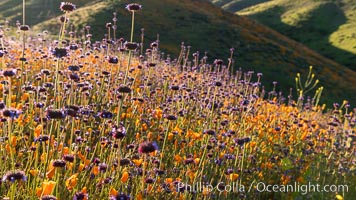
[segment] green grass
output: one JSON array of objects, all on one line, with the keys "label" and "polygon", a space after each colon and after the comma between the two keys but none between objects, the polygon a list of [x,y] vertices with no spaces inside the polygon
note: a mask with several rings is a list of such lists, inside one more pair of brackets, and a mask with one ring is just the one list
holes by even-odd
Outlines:
[{"label": "green grass", "polygon": [[230,10],[240,10],[262,3],[270,1],[268,0],[247,0],[249,1],[243,0],[233,0],[235,1],[227,0],[213,0],[212,2],[217,5],[220,5],[223,9]]},{"label": "green grass", "polygon": [[356,70],[355,60],[356,62],[356,5],[355,1],[349,0],[338,1],[332,0],[298,0],[292,1],[284,0],[266,1],[262,3],[259,1],[241,0],[218,1],[211,0],[213,3],[229,11],[235,12],[239,15],[244,15],[272,28],[285,35],[293,39],[306,45],[316,51],[329,58],[354,70]]},{"label": "green grass", "polygon": [[[37,24],[43,21],[43,20],[53,18],[63,13],[58,9],[60,4],[64,0],[26,0],[26,24],[31,25]],[[9,20],[11,23],[15,23],[18,19],[22,24],[22,0],[2,0],[0,3],[0,23],[3,23],[5,19]],[[97,1],[77,0],[71,0],[69,1],[75,4],[79,7],[90,4],[91,4]]]},{"label": "green grass", "polygon": [[[192,46],[191,52],[200,51],[201,58],[207,50],[210,61],[220,57],[227,63],[231,46],[236,49],[234,57],[235,62],[234,67],[263,73],[263,83],[268,91],[273,88],[272,81],[278,81],[277,90],[281,90],[286,97],[289,93],[289,89],[294,87],[294,77],[296,73],[304,71],[312,64],[320,75],[320,82],[325,88],[325,95],[324,102],[330,106],[334,101],[340,102],[346,98],[351,102],[356,102],[356,97],[352,94],[356,93],[356,73],[326,58],[298,43],[280,34],[245,17],[241,17],[225,12],[202,0],[194,1],[184,0],[180,1],[168,0],[161,1],[153,0],[148,2],[142,0],[143,10],[137,13],[136,20],[135,41],[140,43],[140,28],[145,28],[146,46],[156,39],[156,35],[160,34],[160,46],[163,51],[177,58],[181,42]],[[79,34],[82,27],[89,25],[96,30],[93,34],[94,39],[98,40],[103,37],[106,32],[105,23],[111,21],[113,12],[118,12],[118,32],[117,37],[129,38],[130,22],[129,13],[122,9],[129,1],[124,0],[120,1],[103,1],[99,4],[92,4],[81,7],[70,16],[70,23],[74,24]],[[57,17],[48,20],[42,19],[42,22],[32,26],[35,31],[47,29],[56,34],[60,27]],[[54,6],[53,10],[58,10],[58,6]],[[50,11],[55,14],[59,11]],[[340,72],[335,75],[334,71]]]}]

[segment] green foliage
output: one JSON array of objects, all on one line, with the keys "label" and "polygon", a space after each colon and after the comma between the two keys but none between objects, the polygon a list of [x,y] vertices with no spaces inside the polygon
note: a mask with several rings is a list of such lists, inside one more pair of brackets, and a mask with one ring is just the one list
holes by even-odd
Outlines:
[{"label": "green foliage", "polygon": [[289,170],[293,168],[293,163],[290,159],[286,157],[286,158],[281,159],[281,163],[283,171],[284,170]]},{"label": "green foliage", "polygon": [[243,0],[234,0],[236,1],[231,1],[225,2],[227,3],[222,6],[223,9],[235,11],[237,10],[241,10],[247,8],[251,6],[257,5],[261,3],[267,2],[270,0],[247,0],[249,1]]},{"label": "green foliage", "polygon": [[[302,43],[319,52],[323,55],[335,61],[348,67],[353,70],[356,70],[355,62],[356,58],[356,38],[355,34],[356,28],[356,5],[355,1],[349,0],[342,1],[326,0],[297,0],[293,1],[283,0],[267,1],[263,3],[251,3],[256,1],[244,0],[232,0],[223,2],[217,1],[210,1],[225,9],[236,13],[240,15],[245,15],[260,22],[297,41]],[[250,7],[230,6],[236,4],[251,4]]]},{"label": "green foliage", "polygon": [[[315,75],[316,74],[312,73],[312,66],[310,66],[308,74],[304,84],[302,84],[300,73],[297,73],[297,75],[295,79],[296,81],[296,89],[299,96],[298,101],[298,105],[302,105],[303,104],[303,100],[306,94],[313,90],[317,85],[318,85],[319,81],[318,79],[314,81]],[[315,106],[317,106],[320,100],[321,95],[323,90],[323,88],[321,85],[315,92],[315,94],[313,100],[315,103],[314,107]]]},{"label": "green foliage", "polygon": [[[58,9],[60,3],[64,0],[26,0],[26,23],[29,25],[34,25],[39,23],[46,19],[53,18],[63,13]],[[0,23],[3,23],[5,19],[10,21],[11,23],[15,23],[17,19],[22,23],[22,0],[2,0],[0,3]],[[69,1],[75,4],[79,7],[97,2],[97,0],[92,1],[82,0],[71,0]]]}]

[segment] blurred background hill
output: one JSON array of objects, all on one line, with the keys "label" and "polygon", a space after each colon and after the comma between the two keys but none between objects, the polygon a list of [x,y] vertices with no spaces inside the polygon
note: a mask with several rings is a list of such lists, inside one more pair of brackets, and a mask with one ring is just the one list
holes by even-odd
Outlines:
[{"label": "blurred background hill", "polygon": [[356,0],[263,0],[210,0],[212,3],[238,15],[246,16],[274,29],[283,34],[305,45],[327,57],[337,62],[346,66],[355,71],[356,69]]}]

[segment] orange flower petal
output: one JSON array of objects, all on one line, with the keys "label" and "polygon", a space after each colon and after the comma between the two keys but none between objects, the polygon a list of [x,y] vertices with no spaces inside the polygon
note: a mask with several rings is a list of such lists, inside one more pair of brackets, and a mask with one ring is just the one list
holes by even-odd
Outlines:
[{"label": "orange flower petal", "polygon": [[37,187],[36,190],[36,195],[37,197],[41,197],[42,191],[43,191],[42,187],[40,188]]},{"label": "orange flower petal", "polygon": [[79,174],[75,174],[73,175],[66,180],[65,184],[67,188],[68,189],[70,190],[74,188],[77,183],[78,179],[77,177],[78,175]]},{"label": "orange flower petal", "polygon": [[118,191],[113,188],[111,188],[109,193],[111,197],[112,196],[117,196],[118,195]]},{"label": "orange flower petal", "polygon": [[32,169],[31,171],[30,169],[30,173],[32,176],[36,176],[38,174],[38,170]]},{"label": "orange flower petal", "polygon": [[81,163],[79,166],[79,172],[82,172],[85,166],[85,165]]},{"label": "orange flower petal", "polygon": [[240,174],[232,173],[234,174],[230,174],[230,180],[232,181],[236,181],[238,179],[239,175]]},{"label": "orange flower petal", "polygon": [[12,146],[16,146],[17,142],[17,137],[15,136],[11,136],[11,144]]},{"label": "orange flower petal", "polygon": [[34,132],[34,136],[35,138],[39,137],[43,129],[43,126],[42,125],[39,125],[35,128]]},{"label": "orange flower petal", "polygon": [[69,148],[68,147],[64,147],[63,150],[63,154],[69,154]]},{"label": "orange flower petal", "polygon": [[83,187],[81,191],[83,193],[87,193],[87,188],[85,187]]},{"label": "orange flower petal", "polygon": [[126,183],[129,177],[129,176],[128,172],[124,172],[121,178],[121,182]]},{"label": "orange flower petal", "polygon": [[94,166],[92,170],[92,172],[94,175],[98,175],[99,173],[99,167],[98,166]]},{"label": "orange flower petal", "polygon": [[52,166],[46,174],[46,177],[50,179],[54,176],[55,172],[55,168],[53,167]]},{"label": "orange flower petal", "polygon": [[135,159],[131,161],[137,166],[140,166],[142,164],[143,160],[144,159]]},{"label": "orange flower petal", "polygon": [[53,191],[55,187],[56,183],[57,182],[51,181],[44,181],[42,185],[42,195],[48,195],[52,194]]}]

